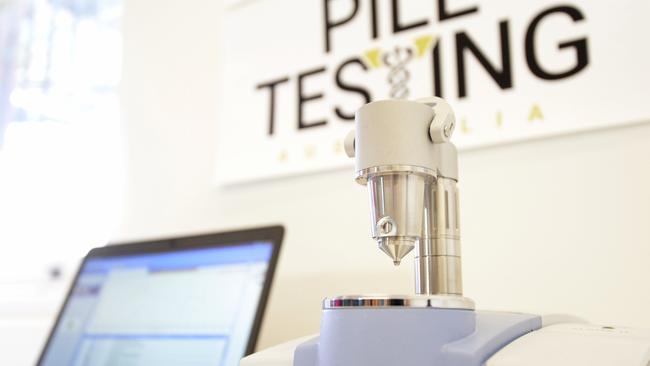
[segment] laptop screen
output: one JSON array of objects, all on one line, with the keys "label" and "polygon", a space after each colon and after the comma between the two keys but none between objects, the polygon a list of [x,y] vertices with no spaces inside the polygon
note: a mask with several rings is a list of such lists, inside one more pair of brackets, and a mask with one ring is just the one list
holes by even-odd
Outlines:
[{"label": "laptop screen", "polygon": [[237,365],[246,351],[274,246],[269,242],[255,242],[250,244],[211,248],[204,248],[158,253],[87,258],[82,267],[41,361],[43,366],[100,366],[109,365],[132,366],[187,365]]}]

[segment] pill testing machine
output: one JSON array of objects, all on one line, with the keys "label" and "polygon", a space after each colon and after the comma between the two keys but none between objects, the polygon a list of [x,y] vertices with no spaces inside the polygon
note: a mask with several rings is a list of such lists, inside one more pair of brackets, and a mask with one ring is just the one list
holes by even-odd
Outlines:
[{"label": "pill testing machine", "polygon": [[243,359],[241,366],[336,366],[359,365],[522,366],[605,366],[650,366],[650,330],[591,325],[571,316],[542,316],[522,313],[477,311],[472,300],[463,296],[461,267],[457,155],[456,147],[449,141],[455,128],[455,117],[449,105],[441,98],[427,98],[415,101],[388,100],[369,103],[357,112],[355,130],[345,138],[345,151],[355,159],[356,181],[369,189],[371,208],[371,232],[379,247],[397,266],[410,251],[415,251],[415,296],[343,296],[324,299],[320,335],[300,339],[271,348]]}]

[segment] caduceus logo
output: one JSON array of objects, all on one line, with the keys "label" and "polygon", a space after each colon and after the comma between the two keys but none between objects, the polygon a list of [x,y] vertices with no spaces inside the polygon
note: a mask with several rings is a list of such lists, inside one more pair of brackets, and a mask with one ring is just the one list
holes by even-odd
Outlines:
[{"label": "caduceus logo", "polygon": [[408,68],[410,64],[414,59],[423,57],[433,46],[436,40],[434,36],[427,35],[415,39],[413,46],[403,46],[397,45],[385,51],[380,48],[372,49],[366,52],[363,56],[364,63],[370,68],[377,69],[384,67],[388,68],[386,80],[389,87],[389,97],[393,99],[407,99],[410,95],[409,83],[411,79],[411,73]]},{"label": "caduceus logo", "polygon": [[396,46],[392,52],[386,53],[382,59],[385,65],[389,67],[389,71],[387,80],[390,85],[390,90],[389,94],[392,99],[406,99],[409,95],[408,82],[410,79],[410,73],[407,68],[407,64],[411,61],[413,54],[412,49]]}]

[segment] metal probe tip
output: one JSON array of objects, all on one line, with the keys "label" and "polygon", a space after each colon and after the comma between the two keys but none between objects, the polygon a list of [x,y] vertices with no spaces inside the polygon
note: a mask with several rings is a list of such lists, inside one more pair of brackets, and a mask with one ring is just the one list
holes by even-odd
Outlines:
[{"label": "metal probe tip", "polygon": [[398,238],[383,237],[378,240],[379,248],[390,257],[396,267],[401,264],[401,259],[412,250],[413,250],[414,246],[412,241]]}]

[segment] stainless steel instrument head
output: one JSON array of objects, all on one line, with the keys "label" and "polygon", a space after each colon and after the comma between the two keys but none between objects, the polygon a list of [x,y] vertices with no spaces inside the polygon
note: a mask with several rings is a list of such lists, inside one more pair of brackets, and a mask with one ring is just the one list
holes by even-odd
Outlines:
[{"label": "stainless steel instrument head", "polygon": [[427,98],[416,101],[389,100],[369,103],[357,111],[355,129],[345,138],[345,147],[348,155],[355,158],[356,182],[367,186],[371,205],[371,234],[380,249],[388,255],[396,266],[400,263],[405,255],[416,248],[416,292],[427,294],[461,294],[459,235],[456,183],[458,179],[457,166],[457,153],[454,145],[448,142],[454,130],[455,118],[448,104],[440,98]]}]

